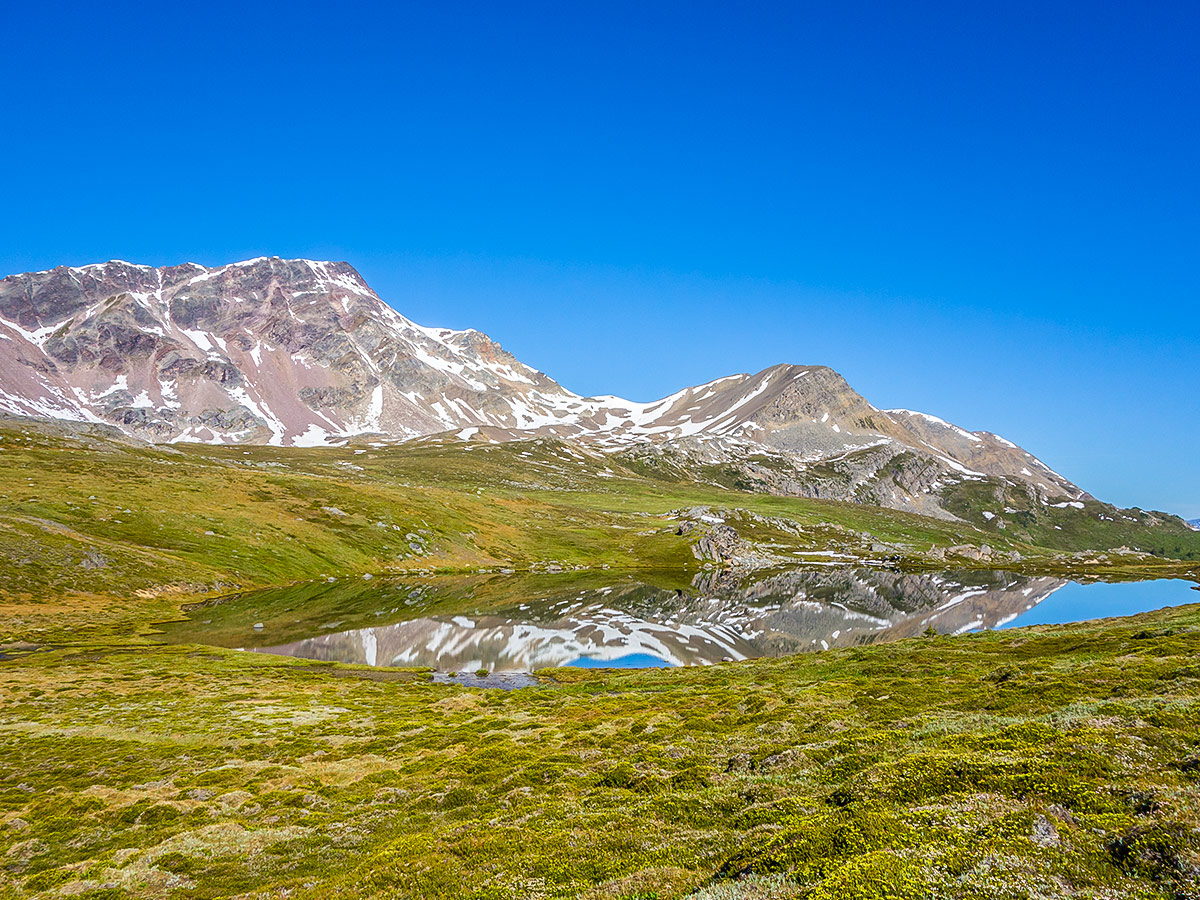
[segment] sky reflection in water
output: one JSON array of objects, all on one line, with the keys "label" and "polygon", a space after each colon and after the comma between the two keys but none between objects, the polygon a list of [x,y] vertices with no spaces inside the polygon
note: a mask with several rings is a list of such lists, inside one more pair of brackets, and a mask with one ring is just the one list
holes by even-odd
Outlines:
[{"label": "sky reflection in water", "polygon": [[166,641],[203,643],[306,658],[372,665],[427,666],[441,672],[527,672],[548,666],[629,667],[694,665],[881,642],[915,636],[931,628],[944,634],[1120,615],[1200,600],[1187,582],[1169,581],[1087,585],[997,571],[900,574],[874,568],[776,571],[741,583],[724,574],[649,573],[596,573],[543,576],[482,575],[431,579],[382,579],[313,584],[248,594],[195,608],[188,621],[162,626]]}]

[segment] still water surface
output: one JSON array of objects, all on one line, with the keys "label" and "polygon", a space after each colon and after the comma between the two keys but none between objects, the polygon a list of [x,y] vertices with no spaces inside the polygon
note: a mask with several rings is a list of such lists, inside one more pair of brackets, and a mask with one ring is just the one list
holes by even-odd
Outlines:
[{"label": "still water surface", "polygon": [[539,576],[480,575],[465,577],[322,582],[240,595],[192,609],[188,620],[160,626],[171,643],[199,643],[307,658],[383,666],[428,666],[441,673],[460,672],[522,673],[549,666],[630,667],[694,665],[873,643],[914,636],[931,627],[944,634],[1114,616],[1199,601],[1200,595],[1182,580],[1090,585],[996,571],[901,574],[877,569],[786,570],[739,582],[723,575],[664,572],[563,574]]}]

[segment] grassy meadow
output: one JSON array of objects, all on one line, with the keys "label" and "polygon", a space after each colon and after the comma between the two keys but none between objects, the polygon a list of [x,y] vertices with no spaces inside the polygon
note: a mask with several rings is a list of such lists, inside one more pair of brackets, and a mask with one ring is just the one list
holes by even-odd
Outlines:
[{"label": "grassy meadow", "polygon": [[[519,570],[578,580],[617,570],[702,568],[672,511],[700,506],[724,511],[744,539],[778,559],[830,548],[848,558],[928,570],[930,548],[986,544],[1020,553],[1020,571],[1093,577],[1186,577],[1196,581],[1200,535],[1100,518],[1106,508],[1032,511],[1020,534],[866,507],[742,493],[703,483],[647,478],[608,458],[549,440],[504,445],[423,443],[328,450],[138,446],[12,424],[0,428],[0,898],[590,898],[728,900],[779,898],[1200,898],[1200,605],[1124,619],[945,637],[708,667],[645,671],[546,669],[534,687],[509,692],[433,683],[427,671],[349,666],[158,642],[154,623],[179,618],[180,606],[255,587],[366,574]],[[1101,553],[1140,542],[1145,556]]]}]

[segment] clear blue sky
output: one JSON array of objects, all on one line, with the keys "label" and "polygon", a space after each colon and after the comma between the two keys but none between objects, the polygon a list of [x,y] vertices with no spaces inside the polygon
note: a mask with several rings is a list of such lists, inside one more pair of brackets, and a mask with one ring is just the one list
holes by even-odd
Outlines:
[{"label": "clear blue sky", "polygon": [[651,399],[691,383],[784,361],[832,365],[876,405],[916,408],[1014,439],[1103,499],[1200,517],[1200,4],[1188,3],[606,3],[16,4],[5,14],[0,271],[11,272],[119,258],[153,264],[228,262],[261,254],[349,259],[393,306],[420,323],[479,328],[574,390]]}]

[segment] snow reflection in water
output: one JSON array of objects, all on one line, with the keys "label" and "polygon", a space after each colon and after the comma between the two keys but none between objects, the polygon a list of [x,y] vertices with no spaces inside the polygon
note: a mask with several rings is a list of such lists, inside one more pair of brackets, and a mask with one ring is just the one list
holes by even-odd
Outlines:
[{"label": "snow reflection in water", "polygon": [[[556,665],[611,666],[696,665],[914,637],[930,628],[947,635],[1020,624],[1028,612],[1070,582],[997,571],[903,574],[873,569],[790,569],[740,582],[727,575],[701,574],[690,581],[681,573],[640,573],[636,576],[603,575],[507,576],[503,575],[326,583],[249,594],[197,608],[188,622],[163,625],[167,641],[197,642],[291,656],[381,666],[429,666],[442,673],[519,673]],[[1158,583],[1147,593],[1144,583],[1115,586],[1136,599],[1138,588],[1156,599],[1153,607],[1197,599],[1183,582]],[[1070,594],[1079,619],[1087,618],[1088,587],[1074,586]]]}]

